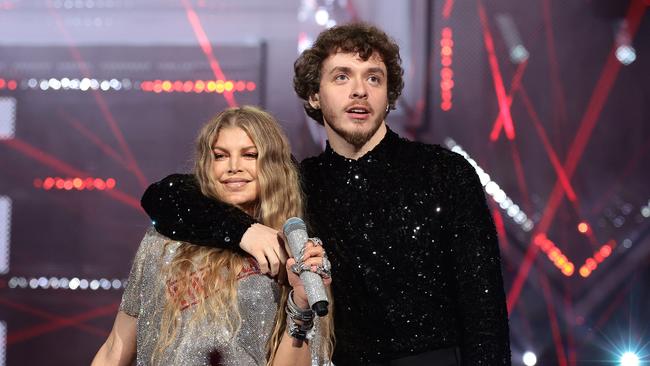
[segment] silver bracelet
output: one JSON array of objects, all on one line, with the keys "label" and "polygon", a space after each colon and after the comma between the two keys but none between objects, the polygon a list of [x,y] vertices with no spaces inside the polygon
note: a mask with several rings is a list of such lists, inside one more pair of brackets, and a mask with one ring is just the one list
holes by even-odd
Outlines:
[{"label": "silver bracelet", "polygon": [[[286,309],[287,317],[287,331],[290,336],[299,340],[309,340],[313,338],[314,333],[313,329],[314,323],[314,311],[310,309],[302,309],[297,306],[293,300],[293,290],[291,290],[288,297]],[[298,325],[297,321],[303,322]]]},{"label": "silver bracelet", "polygon": [[307,323],[299,324],[290,318],[287,318],[287,331],[289,335],[293,338],[300,340],[309,340],[313,339],[315,332],[313,329],[313,322]]},{"label": "silver bracelet", "polygon": [[309,309],[302,309],[298,307],[295,303],[292,298],[294,293],[293,289],[289,292],[288,296],[286,308],[286,312],[289,318],[293,320],[299,320],[306,323],[313,322],[314,316],[315,314],[313,310]]}]

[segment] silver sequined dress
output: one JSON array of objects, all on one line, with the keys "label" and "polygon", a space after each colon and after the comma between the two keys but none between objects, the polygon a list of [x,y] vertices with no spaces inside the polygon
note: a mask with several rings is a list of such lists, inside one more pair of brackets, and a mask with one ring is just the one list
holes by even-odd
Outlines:
[{"label": "silver sequined dress", "polygon": [[[167,365],[266,365],[266,343],[272,331],[279,300],[279,286],[266,275],[252,274],[239,280],[238,289],[238,300],[242,321],[240,331],[232,338],[225,328],[207,320],[189,329],[186,325],[195,308],[191,306],[182,311],[180,332],[173,344],[164,351],[161,363]],[[161,266],[173,258],[179,243],[159,234],[153,228],[148,230],[141,243],[136,255],[119,309],[129,315],[137,318],[137,365],[151,365],[151,358],[157,340],[165,296],[165,282],[161,275]]]}]

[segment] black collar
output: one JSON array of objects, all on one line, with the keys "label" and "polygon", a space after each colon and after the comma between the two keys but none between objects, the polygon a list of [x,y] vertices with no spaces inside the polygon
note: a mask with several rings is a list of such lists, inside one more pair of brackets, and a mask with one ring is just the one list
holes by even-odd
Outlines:
[{"label": "black collar", "polygon": [[322,157],[325,161],[348,166],[355,165],[359,165],[376,161],[382,161],[387,159],[391,154],[395,152],[395,148],[401,140],[401,138],[387,126],[387,132],[383,139],[371,150],[356,160],[344,157],[333,150],[330,145],[329,141],[326,142],[325,150],[322,155]]}]

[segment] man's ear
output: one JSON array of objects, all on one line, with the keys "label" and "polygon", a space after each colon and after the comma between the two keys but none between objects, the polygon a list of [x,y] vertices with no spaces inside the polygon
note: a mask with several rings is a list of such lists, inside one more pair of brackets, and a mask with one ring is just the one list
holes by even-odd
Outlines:
[{"label": "man's ear", "polygon": [[313,93],[309,98],[309,103],[312,108],[316,109],[320,109],[320,104],[319,97],[318,93]]}]

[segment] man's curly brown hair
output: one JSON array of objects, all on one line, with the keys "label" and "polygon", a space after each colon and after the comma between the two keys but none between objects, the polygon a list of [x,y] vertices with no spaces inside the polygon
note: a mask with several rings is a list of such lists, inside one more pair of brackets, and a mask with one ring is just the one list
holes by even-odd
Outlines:
[{"label": "man's curly brown hair", "polygon": [[304,51],[294,63],[294,89],[299,97],[304,100],[304,108],[307,114],[319,124],[324,125],[322,110],[313,108],[309,103],[309,98],[319,92],[320,81],[322,64],[327,57],[336,53],[357,53],[365,62],[376,52],[387,67],[388,93],[388,104],[390,109],[395,109],[395,104],[403,89],[403,70],[401,66],[401,58],[399,52],[399,46],[386,33],[374,26],[364,23],[352,23],[347,25],[336,26],[320,33],[312,47]]}]

